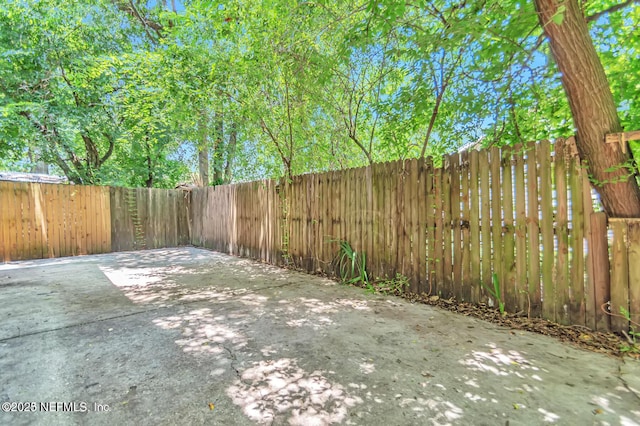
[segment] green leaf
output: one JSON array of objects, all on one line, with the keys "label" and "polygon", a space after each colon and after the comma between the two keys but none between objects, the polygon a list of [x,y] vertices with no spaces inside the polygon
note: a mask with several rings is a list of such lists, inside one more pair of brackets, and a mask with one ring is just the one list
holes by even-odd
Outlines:
[{"label": "green leaf", "polygon": [[566,7],[564,5],[560,5],[552,18],[552,21],[557,25],[562,25],[562,24],[564,20],[564,15],[566,11]]}]

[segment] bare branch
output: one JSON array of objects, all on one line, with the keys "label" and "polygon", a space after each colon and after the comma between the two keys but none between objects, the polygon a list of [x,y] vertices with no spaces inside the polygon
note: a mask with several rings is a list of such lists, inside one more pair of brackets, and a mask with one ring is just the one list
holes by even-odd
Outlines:
[{"label": "bare branch", "polygon": [[[455,71],[459,64],[463,55],[464,47],[458,52],[458,56],[441,83],[441,90],[437,90],[437,95],[436,100],[428,126],[427,132],[422,147],[420,158],[424,158],[429,141],[439,110],[441,104],[446,90],[450,83]],[[441,63],[441,73],[444,73],[444,63]]]},{"label": "bare branch", "polygon": [[139,21],[142,25],[145,32],[153,44],[157,43],[157,39],[153,36],[149,30],[150,27],[156,34],[158,38],[162,38],[162,32],[164,28],[161,24],[153,21],[142,15],[137,8],[133,0],[129,0],[127,4],[124,0],[113,0],[114,5],[120,10],[126,13]]},{"label": "bare branch", "polygon": [[373,160],[370,154],[367,150],[358,139],[354,133],[353,135],[350,131],[349,134],[349,138],[353,140],[353,141],[363,152],[367,158],[370,164],[373,164]]},{"label": "bare branch", "polygon": [[287,170],[287,174],[289,175],[289,178],[292,178],[290,160],[286,156],[282,150],[278,140],[271,130],[266,124],[263,118],[260,118],[260,123],[263,130],[270,138],[274,143],[279,154]]}]

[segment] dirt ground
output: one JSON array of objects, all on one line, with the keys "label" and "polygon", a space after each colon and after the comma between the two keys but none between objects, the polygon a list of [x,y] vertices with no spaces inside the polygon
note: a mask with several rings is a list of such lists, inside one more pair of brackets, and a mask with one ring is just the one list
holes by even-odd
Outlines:
[{"label": "dirt ground", "polygon": [[318,425],[330,424],[387,425],[445,424],[506,425],[554,423],[568,425],[640,425],[640,361],[586,351],[542,335],[511,329],[435,307],[339,285],[329,280],[200,249],[182,248],[0,264],[0,424],[18,425],[95,424],[200,424],[223,425],[268,424]]}]

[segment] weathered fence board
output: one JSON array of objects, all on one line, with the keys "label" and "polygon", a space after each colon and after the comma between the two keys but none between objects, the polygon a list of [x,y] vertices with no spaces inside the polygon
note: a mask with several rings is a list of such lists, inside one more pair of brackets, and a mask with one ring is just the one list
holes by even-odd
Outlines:
[{"label": "weathered fence board", "polygon": [[440,293],[445,297],[450,297],[453,295],[452,268],[452,213],[451,199],[452,159],[445,159],[442,180],[443,212],[443,266],[444,276]]},{"label": "weathered fence board", "polygon": [[423,244],[421,247],[425,247],[427,259],[425,275],[428,285],[421,290],[431,295],[433,292],[433,287],[435,279],[436,261],[435,253],[436,247],[436,236],[435,232],[436,226],[436,219],[439,212],[435,210],[436,185],[432,159],[428,158],[423,166],[423,173],[425,185],[424,188],[427,193],[426,197],[420,197],[420,201],[426,200],[424,215],[426,223],[426,248]]},{"label": "weathered fence board", "polygon": [[541,311],[540,266],[540,238],[539,217],[538,178],[536,156],[536,145],[533,143],[529,143],[526,149],[526,159],[527,201],[528,208],[527,227],[528,271],[527,278],[528,286],[527,290],[529,303],[529,311],[532,316],[539,316]]},{"label": "weathered fence board", "polygon": [[404,224],[402,219],[403,211],[402,173],[403,165],[403,161],[391,162],[391,181],[392,185],[390,189],[390,193],[392,201],[391,208],[392,216],[390,229],[391,231],[391,249],[389,261],[389,274],[392,278],[397,273],[402,273],[401,264],[402,259],[399,255],[403,242],[403,230]]},{"label": "weathered fence board", "polygon": [[461,259],[462,265],[462,290],[460,293],[460,299],[464,301],[471,301],[471,285],[473,281],[477,282],[477,278],[471,277],[471,255],[470,226],[471,216],[469,186],[470,188],[469,174],[470,170],[469,157],[469,153],[465,151],[461,155],[461,207],[461,216],[459,220],[461,231],[462,253]]},{"label": "weathered fence board", "polygon": [[488,151],[484,150],[479,153],[479,160],[482,167],[480,167],[480,191],[481,207],[480,205],[481,239],[480,253],[481,258],[482,278],[476,287],[479,294],[477,301],[486,301],[486,293],[484,286],[492,286],[491,245],[491,225],[490,180],[488,161],[489,163]]},{"label": "weathered fence board", "polygon": [[477,151],[473,150],[470,154],[470,211],[469,215],[470,245],[470,273],[471,275],[469,285],[468,300],[480,301],[480,293],[479,284],[482,280],[481,269],[481,251],[480,228],[480,208],[481,204],[479,180],[480,176],[479,163],[479,156]]},{"label": "weathered fence board", "polygon": [[516,300],[514,308],[517,312],[524,312],[529,313],[529,307],[527,281],[527,245],[526,241],[527,225],[527,220],[524,158],[522,145],[517,145],[513,148],[515,165],[514,169],[515,179],[515,212],[516,218],[515,227],[515,258],[516,268],[515,273],[516,277],[514,289]]},{"label": "weathered fence board", "polygon": [[[501,168],[501,156],[500,151],[496,146],[490,149],[490,171],[491,175],[490,179],[491,203],[491,243],[492,261],[491,268],[493,273],[492,278],[496,277],[499,290],[499,295],[504,299],[505,291],[505,284],[502,260],[503,256],[502,213]],[[490,281],[487,285],[494,289],[495,285]],[[497,301],[494,301],[497,307]]]},{"label": "weathered fence board", "polygon": [[[592,268],[592,272],[591,276],[594,284],[592,291],[595,316],[595,330],[608,330],[611,325],[611,317],[605,313],[607,301],[609,301],[610,291],[610,284],[612,280],[614,285],[618,285],[623,281],[617,279],[617,275],[614,262],[614,270],[610,270],[610,263],[608,250],[607,225],[607,218],[604,212],[590,213],[590,226],[588,250],[588,254]],[[623,236],[617,235],[621,238],[615,239],[617,229],[614,226],[614,239],[612,243],[612,250],[615,254],[617,250],[620,252],[619,256],[624,256],[622,250],[623,244]],[[626,274],[623,269],[618,269],[620,274]],[[624,289],[616,289],[616,295]]]},{"label": "weathered fence board", "polygon": [[512,150],[506,149],[501,156],[502,176],[502,190],[503,198],[502,202],[503,220],[503,250],[501,270],[504,281],[504,288],[503,299],[506,306],[511,306],[514,310],[518,305],[517,301],[516,284],[517,278],[515,274],[515,251],[514,216],[513,184],[512,167]]},{"label": "weathered fence board", "polygon": [[[615,221],[611,222],[611,229],[613,232],[613,246],[611,252],[611,290],[610,299],[606,295],[598,296],[598,288],[596,288],[596,305],[602,301],[611,300],[609,308],[613,314],[610,318],[611,320],[611,326],[615,329],[625,329],[628,325],[627,319],[620,315],[620,306],[628,310],[629,304],[629,259],[626,244],[626,240],[629,233],[626,221]],[[608,319],[608,315],[596,324],[599,329],[606,329],[609,324],[602,324]],[[606,275],[605,271],[601,271],[602,276]]]},{"label": "weathered fence board", "polygon": [[450,157],[451,171],[450,191],[451,197],[451,215],[450,222],[453,246],[451,263],[452,275],[450,294],[458,299],[461,299],[461,288],[463,284],[462,277],[462,251],[460,217],[461,211],[460,207],[461,197],[461,176],[460,159],[459,154],[455,153]]},{"label": "weathered fence board", "polygon": [[568,256],[569,252],[568,247],[569,232],[568,225],[568,197],[564,145],[564,140],[558,140],[555,144],[554,166],[556,194],[556,226],[557,250],[554,282],[556,287],[556,321],[562,324],[571,324],[571,313],[570,309],[571,301],[571,289],[569,279]]},{"label": "weathered fence board", "polygon": [[538,144],[536,148],[540,173],[539,185],[538,189],[540,194],[540,223],[542,248],[541,252],[542,256],[541,268],[543,308],[543,317],[548,318],[555,321],[557,314],[555,303],[556,298],[553,274],[555,251],[554,242],[553,205],[552,194],[553,190],[551,178],[551,167],[549,142],[545,140]]},{"label": "weathered fence board", "polygon": [[433,180],[428,162],[421,159],[417,165],[417,172],[418,186],[416,195],[417,199],[417,220],[418,224],[417,245],[417,251],[416,253],[418,265],[418,286],[419,292],[429,292],[428,285],[431,281],[429,274],[433,267],[431,263],[430,254],[432,251],[431,246],[434,238],[433,231]]},{"label": "weathered fence board", "polygon": [[580,165],[577,158],[571,158],[568,168],[569,174],[569,189],[571,204],[571,219],[569,222],[570,243],[571,249],[570,270],[571,292],[571,319],[573,323],[593,327],[595,323],[593,305],[588,308],[585,290],[585,264],[584,249],[585,227],[585,213],[583,207],[583,202],[582,179]]}]

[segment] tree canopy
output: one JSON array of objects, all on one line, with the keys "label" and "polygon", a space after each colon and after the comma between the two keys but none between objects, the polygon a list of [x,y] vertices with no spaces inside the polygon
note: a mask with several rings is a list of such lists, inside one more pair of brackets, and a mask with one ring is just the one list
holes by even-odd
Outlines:
[{"label": "tree canopy", "polygon": [[[503,145],[572,135],[576,130],[558,66],[547,39],[546,23],[561,26],[568,13],[561,2],[545,23],[532,1],[514,0],[444,0],[411,2],[355,0],[172,1],[108,0],[7,0],[0,9],[0,169],[27,170],[42,160],[77,183],[170,187],[199,173],[206,184],[299,174],[364,165],[374,162],[448,153],[472,144]],[[608,81],[622,128],[640,130],[640,4],[593,0],[580,9]]]}]

